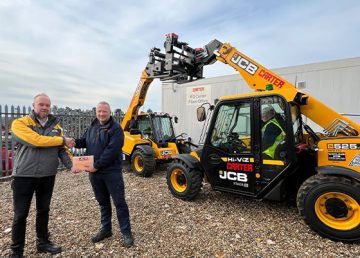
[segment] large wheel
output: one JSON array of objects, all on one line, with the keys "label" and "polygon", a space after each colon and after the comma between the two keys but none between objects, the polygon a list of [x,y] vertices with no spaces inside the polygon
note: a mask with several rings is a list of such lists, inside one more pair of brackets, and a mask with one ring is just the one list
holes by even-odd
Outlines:
[{"label": "large wheel", "polygon": [[153,155],[147,154],[142,150],[140,149],[136,149],[132,155],[131,160],[131,170],[138,176],[146,177],[150,177],[153,173],[155,170],[156,163],[155,159]]},{"label": "large wheel", "polygon": [[186,164],[180,161],[174,161],[169,167],[167,171],[167,184],[169,189],[173,195],[177,198],[188,201],[193,199],[197,196],[201,189],[202,185],[202,175],[201,171],[194,169],[189,168]]},{"label": "large wheel", "polygon": [[297,195],[297,204],[300,214],[308,225],[315,231],[321,235],[337,241],[353,242],[360,241],[360,183],[356,180],[343,177],[320,175],[315,175],[306,180],[301,186]]}]

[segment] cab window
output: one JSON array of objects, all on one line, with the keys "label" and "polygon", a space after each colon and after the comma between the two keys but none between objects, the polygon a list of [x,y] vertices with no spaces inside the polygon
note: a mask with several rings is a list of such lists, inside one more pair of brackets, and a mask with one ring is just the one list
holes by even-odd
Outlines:
[{"label": "cab window", "polygon": [[213,146],[218,148],[226,152],[231,154],[244,153],[251,153],[251,129],[250,106],[250,102],[243,102],[241,103],[236,103],[224,104],[219,108],[218,112],[211,136],[210,142]]},{"label": "cab window", "polygon": [[143,117],[138,117],[137,124],[138,128],[142,134],[151,134],[152,131],[151,126],[150,118],[147,116],[141,116]]}]

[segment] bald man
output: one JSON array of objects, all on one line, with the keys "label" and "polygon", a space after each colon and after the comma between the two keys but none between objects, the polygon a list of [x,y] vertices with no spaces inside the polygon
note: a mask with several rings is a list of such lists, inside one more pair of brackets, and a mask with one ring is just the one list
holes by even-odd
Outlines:
[{"label": "bald man", "polygon": [[96,105],[96,118],[91,124],[85,133],[81,138],[76,140],[76,148],[86,148],[86,154],[94,156],[94,165],[88,169],[89,173],[89,177],[96,199],[99,203],[101,216],[101,226],[99,232],[91,238],[91,242],[96,243],[112,236],[112,209],[110,199],[111,197],[115,206],[120,230],[123,236],[123,245],[130,248],[133,244],[133,237],[131,231],[129,212],[125,197],[124,183],[122,173],[122,149],[124,141],[124,134],[121,127],[111,116],[111,111],[110,106],[107,102],[103,101]]},{"label": "bald man", "polygon": [[30,114],[18,119],[14,120],[11,127],[13,136],[17,142],[18,146],[16,151],[15,160],[13,168],[13,179],[12,183],[13,195],[14,216],[12,228],[12,242],[11,246],[12,252],[11,257],[23,257],[23,253],[25,242],[26,222],[30,207],[32,198],[35,192],[36,200],[36,222],[37,250],[40,252],[48,252],[52,254],[56,254],[62,252],[61,247],[54,244],[50,241],[49,236],[48,226],[50,205],[55,181],[55,177],[59,163],[59,157],[67,168],[71,168],[72,164],[72,156],[67,147],[74,146],[74,140],[63,137],[63,131],[57,118],[50,114],[51,106],[50,98],[44,92],[35,96],[32,104],[33,108]]}]

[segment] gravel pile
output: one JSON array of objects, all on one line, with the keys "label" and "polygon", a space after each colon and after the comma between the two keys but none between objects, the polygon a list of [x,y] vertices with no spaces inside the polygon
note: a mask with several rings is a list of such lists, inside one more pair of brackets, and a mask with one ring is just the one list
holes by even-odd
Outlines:
[{"label": "gravel pile", "polygon": [[[50,231],[54,242],[63,246],[63,252],[53,257],[219,257],[360,257],[360,244],[346,244],[322,238],[308,228],[299,216],[295,206],[285,203],[260,202],[255,200],[212,191],[210,186],[205,184],[198,198],[192,202],[186,202],[173,198],[167,188],[164,170],[157,172],[150,178],[136,177],[125,168],[124,174],[127,200],[129,205],[135,243],[134,247],[127,249],[121,246],[120,235],[113,210],[114,233],[112,237],[97,244],[92,244],[90,238],[99,228],[99,210],[90,185],[86,173],[74,174],[64,170],[58,174],[52,201],[50,220]],[[0,182],[0,257],[7,257],[10,253],[12,212],[12,191],[9,182]],[[35,208],[33,203],[28,219],[25,257],[50,257],[45,254],[37,254],[35,246]]]}]

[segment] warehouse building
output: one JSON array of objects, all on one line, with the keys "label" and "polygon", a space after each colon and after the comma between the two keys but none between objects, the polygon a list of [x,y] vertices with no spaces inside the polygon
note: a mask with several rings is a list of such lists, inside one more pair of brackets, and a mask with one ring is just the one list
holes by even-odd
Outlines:
[{"label": "warehouse building", "polygon": [[[338,112],[346,115],[360,124],[360,57],[353,58],[302,65],[273,69],[271,70],[279,75],[327,105]],[[163,83],[162,88],[162,110],[172,115],[176,115],[179,119],[179,123],[175,124],[175,129],[178,134],[185,132],[192,137],[195,143],[199,141],[204,122],[198,122],[196,116],[196,108],[205,103],[209,103],[214,104],[214,100],[222,96],[226,96],[236,94],[247,93],[252,91],[238,73],[233,75],[207,78],[184,84],[168,83]],[[315,131],[321,131],[322,129],[311,121],[304,119]]]}]

